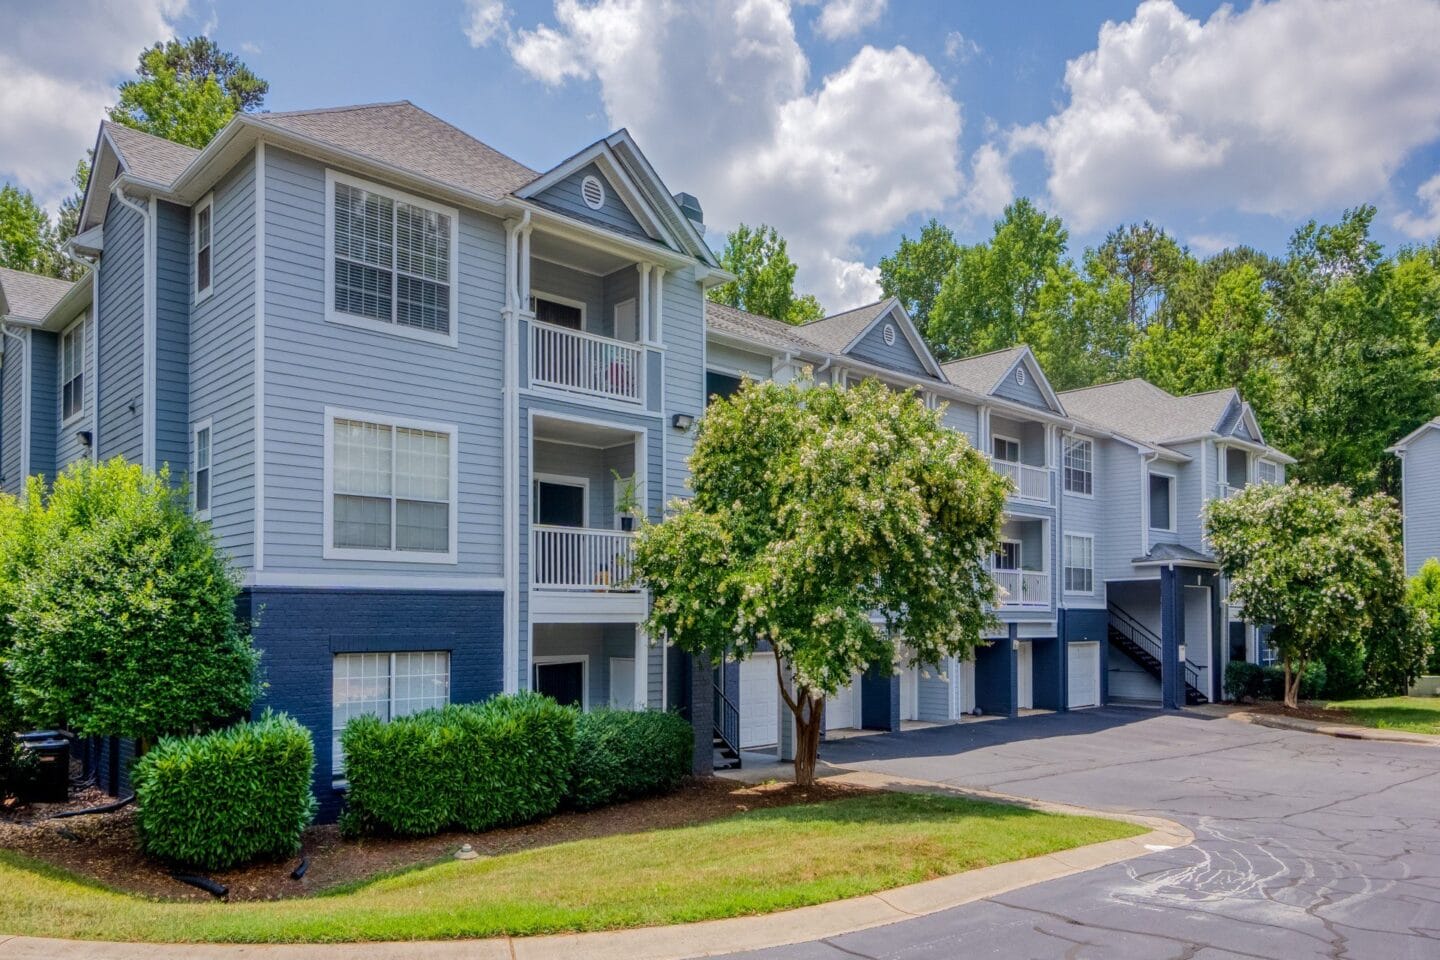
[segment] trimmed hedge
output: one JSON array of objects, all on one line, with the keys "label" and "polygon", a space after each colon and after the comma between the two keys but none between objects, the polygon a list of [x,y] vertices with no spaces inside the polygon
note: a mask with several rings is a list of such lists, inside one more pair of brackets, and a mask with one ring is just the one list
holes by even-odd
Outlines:
[{"label": "trimmed hedge", "polygon": [[[1284,700],[1284,671],[1282,666],[1262,666],[1248,662],[1234,661],[1227,664],[1224,677],[1224,688],[1227,695],[1236,702],[1261,699]],[[1315,699],[1321,695],[1327,681],[1327,672],[1324,664],[1316,662],[1307,666],[1301,681],[1299,692],[1299,699]]]},{"label": "trimmed hedge", "polygon": [[1226,664],[1224,675],[1224,691],[1229,698],[1236,702],[1252,701],[1261,697],[1265,689],[1264,669],[1261,665],[1245,661],[1232,661]]},{"label": "trimmed hedge", "polygon": [[316,805],[311,789],[315,752],[310,732],[291,717],[267,711],[261,719],[198,736],[163,738],[134,763],[132,778],[138,805],[137,823],[141,845],[147,853],[171,862],[212,870],[226,869],[262,857],[283,858],[299,848],[302,832],[314,817]]},{"label": "trimmed hedge", "polygon": [[600,710],[582,715],[577,722],[575,758],[570,788],[570,802],[577,809],[585,810],[620,801],[676,789],[691,772],[694,746],[693,731],[688,722],[676,714],[647,711]]},{"label": "trimmed hedge", "polygon": [[535,820],[555,812],[565,799],[574,755],[577,711],[541,695],[529,692],[495,697],[480,704],[452,705],[384,722],[368,715],[351,719],[341,735],[349,791],[341,828],[348,834],[380,832],[414,836],[434,834],[450,828],[478,831]]}]

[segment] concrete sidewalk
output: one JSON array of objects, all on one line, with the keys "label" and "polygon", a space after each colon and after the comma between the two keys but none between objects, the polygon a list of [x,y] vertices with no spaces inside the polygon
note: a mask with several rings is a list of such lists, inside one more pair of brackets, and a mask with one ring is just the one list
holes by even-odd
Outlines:
[{"label": "concrete sidewalk", "polygon": [[[991,800],[1051,812],[1119,819],[1151,828],[1143,835],[992,866],[856,898],[770,914],[663,927],[565,935],[478,940],[310,945],[223,945],[106,943],[15,937],[0,940],[0,960],[260,960],[341,960],[656,960],[680,960],[791,945],[845,934],[927,915],[1011,891],[1188,844],[1195,839],[1187,828],[1166,819],[1118,814],[988,792],[958,789],[934,782],[867,772],[850,772],[831,767],[823,775],[834,782],[906,792],[926,792]],[[755,771],[751,775],[774,780],[777,771]]]},{"label": "concrete sidewalk", "polygon": [[1433,746],[1440,746],[1440,735],[1434,735],[1367,727],[1353,724],[1327,723],[1295,717],[1250,711],[1241,706],[1205,705],[1186,709],[1207,716],[1219,716],[1229,720],[1271,728],[1310,733],[1346,739]]}]

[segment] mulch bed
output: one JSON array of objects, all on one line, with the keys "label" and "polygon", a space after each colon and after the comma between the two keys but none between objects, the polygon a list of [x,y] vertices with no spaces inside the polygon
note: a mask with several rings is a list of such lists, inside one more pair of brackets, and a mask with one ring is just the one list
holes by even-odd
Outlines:
[{"label": "mulch bed", "polygon": [[1353,719],[1347,711],[1339,709],[1327,709],[1315,702],[1300,701],[1296,709],[1287,708],[1281,701],[1258,701],[1253,703],[1243,705],[1245,710],[1251,713],[1277,716],[1322,723],[1339,724],[1354,723]]},{"label": "mulch bed", "polygon": [[[273,900],[315,894],[338,885],[446,860],[465,842],[483,856],[508,853],[576,840],[698,824],[748,810],[820,802],[868,792],[860,788],[821,783],[804,790],[782,783],[752,786],[717,778],[689,780],[677,793],[617,805],[585,813],[565,812],[536,823],[477,834],[457,832],[419,839],[370,838],[343,840],[334,825],[315,826],[305,832],[304,850],[310,864],[302,881],[289,879],[300,858],[261,864],[209,875],[229,888],[229,900]],[[120,890],[162,900],[212,900],[209,894],[172,879],[170,866],[145,856],[137,847],[133,806],[112,813],[59,820],[45,819],[64,809],[78,809],[110,800],[98,791],[88,791],[65,806],[38,804],[0,812],[0,847],[16,851]]]}]

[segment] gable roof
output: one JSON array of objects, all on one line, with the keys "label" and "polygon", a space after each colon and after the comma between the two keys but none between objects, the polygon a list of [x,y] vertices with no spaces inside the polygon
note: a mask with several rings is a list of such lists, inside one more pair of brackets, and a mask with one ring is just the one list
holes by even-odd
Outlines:
[{"label": "gable roof", "polygon": [[102,138],[109,138],[127,172],[138,178],[166,185],[172,183],[199,154],[200,150],[106,120],[102,122]]},{"label": "gable roof", "polygon": [[1176,396],[1142,379],[1134,379],[1062,392],[1060,396],[1071,414],[1076,417],[1149,443],[1177,442],[1216,431],[1221,419],[1238,395],[1233,388],[1186,396]]},{"label": "gable roof", "polygon": [[1417,428],[1392,445],[1386,448],[1386,452],[1402,456],[1406,453],[1409,445],[1431,430],[1440,431],[1440,417],[1436,417]]},{"label": "gable roof", "polygon": [[41,322],[72,287],[75,282],[57,279],[0,267],[0,318],[37,324]]},{"label": "gable roof", "polygon": [[954,385],[981,395],[989,394],[1003,377],[1010,371],[1027,349],[1023,344],[947,362],[941,366],[947,379]]},{"label": "gable roof", "polygon": [[733,307],[711,301],[707,298],[704,305],[706,326],[709,330],[733,336],[773,349],[810,354],[818,352],[815,344],[798,334],[795,326]]},{"label": "gable roof", "polygon": [[481,194],[498,198],[514,192],[536,178],[536,172],[408,101],[250,115],[260,123],[323,142],[327,145]]},{"label": "gable roof", "polygon": [[892,297],[802,324],[793,329],[825,351],[838,355],[846,354],[884,317],[893,316],[907,342],[925,370],[937,380],[945,380],[941,369],[898,299]]}]

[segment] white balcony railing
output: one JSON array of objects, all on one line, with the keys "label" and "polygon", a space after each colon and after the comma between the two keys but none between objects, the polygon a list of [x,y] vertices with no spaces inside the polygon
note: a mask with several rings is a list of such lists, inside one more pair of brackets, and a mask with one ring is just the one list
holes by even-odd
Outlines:
[{"label": "white balcony railing", "polygon": [[531,581],[535,589],[576,592],[634,593],[639,589],[633,582],[633,533],[621,531],[541,525],[534,525],[531,531]]},{"label": "white balcony railing", "polygon": [[536,321],[529,323],[529,368],[532,384],[600,397],[638,403],[643,401],[644,349],[639,345]]},{"label": "white balcony railing", "polygon": [[1001,608],[1018,608],[1049,607],[1051,603],[1050,576],[1048,572],[1039,571],[994,569],[992,573],[994,580],[1008,594],[1002,597],[999,604]]},{"label": "white balcony railing", "polygon": [[1242,486],[1232,486],[1223,482],[1216,483],[1216,499],[1226,499],[1239,493],[1245,488]]},{"label": "white balcony railing", "polygon": [[999,473],[1011,480],[1020,499],[1046,503],[1050,502],[1050,469],[997,459],[992,461],[993,468]]}]

